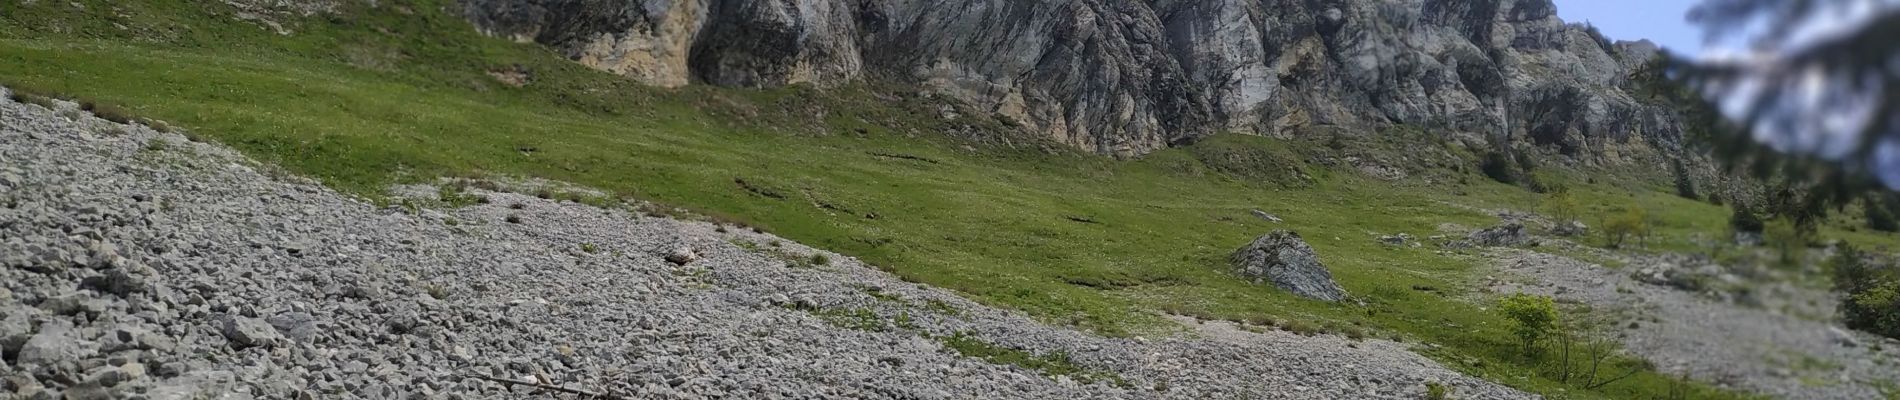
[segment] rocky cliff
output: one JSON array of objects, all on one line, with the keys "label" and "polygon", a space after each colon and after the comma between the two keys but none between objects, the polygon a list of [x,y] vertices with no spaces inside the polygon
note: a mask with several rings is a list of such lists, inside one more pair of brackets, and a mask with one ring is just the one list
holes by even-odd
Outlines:
[{"label": "rocky cliff", "polygon": [[758,87],[805,83],[827,86],[874,78],[910,83],[946,94],[1079,147],[1106,154],[1134,155],[1224,131],[1289,137],[1312,127],[1407,124],[1454,132],[1468,144],[1531,143],[1594,163],[1659,152],[1611,150],[1629,147],[1674,149],[1682,132],[1668,110],[1644,105],[1624,92],[1626,76],[1656,53],[1647,42],[1612,43],[1587,27],[1560,21],[1550,0],[746,0],[462,0],[462,13],[485,33],[548,45],[587,65],[661,85],[707,84]]}]

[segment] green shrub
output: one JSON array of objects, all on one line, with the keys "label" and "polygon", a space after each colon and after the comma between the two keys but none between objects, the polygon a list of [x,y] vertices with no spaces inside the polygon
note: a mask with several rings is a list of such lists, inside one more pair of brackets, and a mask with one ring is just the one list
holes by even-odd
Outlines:
[{"label": "green shrub", "polygon": [[1544,208],[1549,215],[1559,223],[1565,223],[1576,221],[1579,217],[1581,206],[1566,186],[1553,186],[1544,200]]},{"label": "green shrub", "polygon": [[1295,320],[1286,320],[1280,327],[1286,331],[1304,336],[1312,336],[1323,333],[1323,328],[1319,325],[1308,322]]},{"label": "green shrub", "polygon": [[1605,236],[1607,246],[1613,248],[1619,248],[1632,238],[1642,240],[1646,238],[1650,231],[1649,219],[1646,210],[1640,207],[1631,206],[1623,212],[1605,219],[1602,225],[1602,231]]},{"label": "green shrub", "polygon": [[1842,294],[1840,308],[1844,324],[1851,328],[1893,338],[1900,338],[1900,270],[1891,265],[1877,262],[1851,247],[1843,246],[1840,252],[1830,263],[1834,289]]},{"label": "green shrub", "polygon": [[1480,164],[1480,170],[1488,177],[1498,182],[1513,185],[1517,184],[1519,180],[1514,163],[1510,156],[1502,152],[1493,151],[1485,154]]},{"label": "green shrub", "polygon": [[1737,233],[1762,233],[1765,228],[1765,223],[1751,211],[1738,205],[1734,209],[1729,222],[1729,226],[1731,230]]},{"label": "green shrub", "polygon": [[438,200],[452,208],[458,208],[478,204],[485,204],[489,200],[484,196],[465,192],[466,183],[457,182],[453,184],[448,184],[438,187]]},{"label": "green shrub", "polygon": [[1497,310],[1502,315],[1514,323],[1512,334],[1520,340],[1525,355],[1535,354],[1536,344],[1556,332],[1559,317],[1552,298],[1544,296],[1516,293],[1501,299]]},{"label": "green shrub", "polygon": [[1849,327],[1892,338],[1900,339],[1900,281],[1888,280],[1865,291],[1854,294],[1842,304],[1844,313],[1851,315],[1845,321]]},{"label": "green shrub", "polygon": [[138,118],[125,108],[109,104],[103,104],[90,101],[81,102],[81,108],[86,111],[93,113],[96,117],[120,124],[129,124],[139,120]]},{"label": "green shrub", "polygon": [[1428,382],[1425,384],[1427,391],[1425,398],[1428,400],[1445,400],[1449,399],[1449,390],[1447,386],[1436,382]]},{"label": "green shrub", "polygon": [[1787,219],[1778,219],[1767,224],[1763,232],[1763,239],[1764,243],[1774,248],[1779,257],[1777,261],[1782,267],[1799,267],[1805,258],[1805,254],[1815,233],[1802,230],[1798,223]]},{"label": "green shrub", "polygon": [[1067,353],[1059,352],[1041,354],[993,344],[963,332],[958,332],[939,338],[945,348],[967,357],[977,358],[992,363],[1002,365],[1011,365],[1039,372],[1047,376],[1066,376],[1085,384],[1100,381],[1105,381],[1115,386],[1127,388],[1129,384],[1125,379],[1111,372],[1091,369],[1075,363]]},{"label": "green shrub", "polygon": [[14,101],[27,104],[37,105],[50,110],[57,108],[56,100],[57,95],[49,94],[38,90],[17,86],[11,87],[9,98]]},{"label": "green shrub", "polygon": [[1896,210],[1900,210],[1900,195],[1890,194],[1873,196],[1863,202],[1865,218],[1870,229],[1885,232],[1900,232],[1900,217],[1896,217]]}]

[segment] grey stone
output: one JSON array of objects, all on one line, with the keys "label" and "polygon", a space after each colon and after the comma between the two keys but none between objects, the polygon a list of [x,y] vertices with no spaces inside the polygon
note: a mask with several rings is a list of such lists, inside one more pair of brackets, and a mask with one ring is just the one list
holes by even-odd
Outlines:
[{"label": "grey stone", "polygon": [[209,399],[228,399],[232,392],[234,380],[233,374],[221,371],[195,371],[161,382],[146,392],[146,398],[153,400],[186,400]]},{"label": "grey stone", "polygon": [[390,333],[399,334],[405,334],[410,333],[418,328],[422,323],[419,316],[415,311],[409,310],[405,310],[396,313],[385,320],[385,325],[388,329]]},{"label": "grey stone", "polygon": [[41,386],[34,386],[21,389],[14,393],[15,398],[22,400],[55,400],[59,398],[58,392]]},{"label": "grey stone", "polygon": [[96,303],[91,302],[91,298],[83,294],[77,293],[70,293],[47,298],[36,306],[49,313],[66,316],[84,314],[95,314],[101,311],[95,308]]},{"label": "grey stone", "polygon": [[113,268],[103,271],[102,275],[86,278],[81,283],[81,287],[124,297],[133,293],[144,292],[147,286],[146,281],[142,278],[133,275],[122,268]]},{"label": "grey stone", "polygon": [[281,313],[267,318],[268,323],[289,339],[301,342],[306,342],[316,337],[321,331],[316,317],[308,313],[295,311]]},{"label": "grey stone", "polygon": [[1860,341],[1856,338],[1854,334],[1846,331],[1837,327],[1828,327],[1827,331],[1829,340],[1834,343],[1839,344],[1840,346],[1853,348],[1860,347]]},{"label": "grey stone", "polygon": [[121,366],[110,366],[101,368],[99,371],[93,373],[87,378],[87,382],[95,383],[99,386],[109,388],[143,377],[145,373],[144,364],[132,363]]},{"label": "grey stone", "polygon": [[276,329],[266,322],[260,319],[231,315],[225,315],[219,320],[220,332],[233,346],[240,348],[263,346],[268,347],[278,345],[284,338]]},{"label": "grey stone", "polygon": [[700,256],[691,247],[679,246],[668,251],[664,257],[665,260],[676,265],[685,265],[697,260]]},{"label": "grey stone", "polygon": [[33,333],[33,325],[27,313],[23,311],[12,311],[4,318],[0,318],[0,355],[4,358],[11,358],[17,355],[21,348],[31,337]]},{"label": "grey stone", "polygon": [[52,320],[40,324],[38,331],[20,348],[16,361],[24,366],[51,366],[62,363],[79,361],[96,353],[96,349],[92,344],[81,339],[71,323],[61,320]]},{"label": "grey stone", "polygon": [[8,262],[12,267],[43,274],[54,274],[65,270],[75,263],[73,255],[61,248],[39,243],[30,243],[18,249],[13,249],[9,252],[17,251],[20,256],[7,258]]},{"label": "grey stone", "polygon": [[1255,240],[1232,255],[1231,260],[1241,276],[1251,279],[1256,283],[1269,282],[1275,286],[1301,296],[1324,301],[1338,301],[1346,298],[1346,292],[1333,280],[1330,272],[1321,262],[1311,247],[1305,243],[1297,233],[1285,230],[1276,230]]},{"label": "grey stone", "polygon": [[1497,226],[1472,232],[1467,238],[1472,245],[1491,247],[1512,247],[1530,245],[1535,243],[1522,224],[1515,222],[1509,222]]},{"label": "grey stone", "polygon": [[1563,237],[1571,237],[1582,236],[1588,234],[1589,230],[1588,226],[1579,221],[1571,221],[1567,222],[1560,222],[1554,225],[1550,231],[1551,235]]},{"label": "grey stone", "polygon": [[377,299],[382,295],[381,290],[371,285],[351,285],[343,290],[342,295],[346,297],[360,299]]}]

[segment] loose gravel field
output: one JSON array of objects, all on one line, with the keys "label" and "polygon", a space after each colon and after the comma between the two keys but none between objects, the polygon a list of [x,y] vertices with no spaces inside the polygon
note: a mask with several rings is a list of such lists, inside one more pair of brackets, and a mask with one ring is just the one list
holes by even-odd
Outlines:
[{"label": "loose gravel field", "polygon": [[[1611,338],[1636,355],[1653,361],[1660,370],[1731,388],[1787,399],[1884,399],[1900,380],[1900,341],[1843,329],[1834,320],[1831,305],[1836,296],[1828,291],[1780,282],[1756,282],[1761,302],[1780,307],[1746,305],[1719,297],[1637,279],[1633,275],[1660,271],[1723,267],[1681,256],[1615,255],[1628,265],[1619,270],[1562,256],[1520,249],[1490,249],[1502,279],[1492,282],[1490,290],[1501,293],[1527,292],[1552,296],[1561,301],[1590,307],[1600,327],[1586,333]],[[1799,312],[1814,305],[1825,312]],[[1573,245],[1551,241],[1550,246]]]},{"label": "loose gravel field", "polygon": [[225,147],[93,118],[67,102],[43,107],[0,100],[0,286],[0,397],[26,399],[140,397],[154,399],[237,398],[577,398],[570,394],[487,379],[507,379],[627,398],[1072,398],[1421,398],[1429,381],[1444,384],[1461,400],[1534,397],[1450,371],[1394,342],[1250,330],[1210,322],[1164,338],[1106,338],[1036,322],[1019,313],[985,307],[945,291],[909,283],[852,259],[747,230],[502,192],[470,191],[482,201],[456,208],[434,199],[414,199],[423,207],[375,206],[247,160]]}]

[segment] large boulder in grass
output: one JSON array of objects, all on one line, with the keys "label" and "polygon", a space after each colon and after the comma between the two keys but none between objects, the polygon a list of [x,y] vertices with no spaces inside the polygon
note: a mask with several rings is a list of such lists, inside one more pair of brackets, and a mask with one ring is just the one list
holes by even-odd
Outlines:
[{"label": "large boulder in grass", "polygon": [[1346,298],[1346,292],[1334,281],[1330,272],[1320,261],[1312,248],[1296,233],[1284,230],[1276,230],[1255,240],[1232,255],[1231,260],[1241,276],[1247,277],[1257,284],[1267,282],[1300,296],[1324,301],[1335,302]]}]

